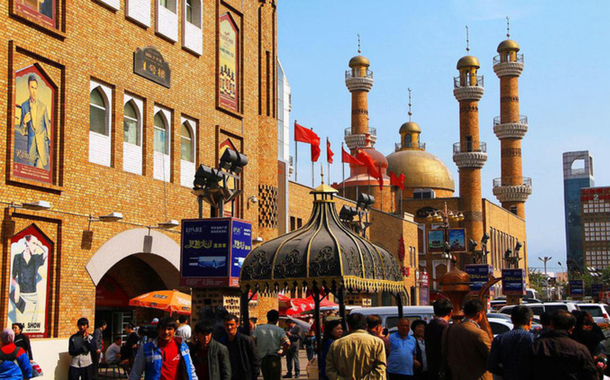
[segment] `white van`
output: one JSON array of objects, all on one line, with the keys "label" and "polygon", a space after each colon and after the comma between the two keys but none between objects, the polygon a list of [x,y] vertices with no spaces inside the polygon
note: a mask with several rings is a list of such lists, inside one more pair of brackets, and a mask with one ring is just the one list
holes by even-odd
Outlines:
[{"label": "white van", "polygon": [[[349,313],[358,313],[367,316],[375,314],[381,318],[383,327],[391,329],[397,326],[398,322],[398,306],[384,306],[382,307],[359,307],[351,309]],[[403,316],[411,322],[418,319],[428,322],[434,317],[433,306],[403,306]]]}]

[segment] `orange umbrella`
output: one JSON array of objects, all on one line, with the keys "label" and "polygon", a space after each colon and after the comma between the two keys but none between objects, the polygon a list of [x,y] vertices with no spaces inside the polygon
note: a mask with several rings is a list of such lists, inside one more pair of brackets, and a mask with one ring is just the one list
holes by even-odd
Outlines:
[{"label": "orange umbrella", "polygon": [[191,295],[186,294],[173,290],[165,290],[163,291],[156,291],[137,296],[129,301],[129,305],[163,310],[171,313],[173,312],[190,315],[191,313]]}]

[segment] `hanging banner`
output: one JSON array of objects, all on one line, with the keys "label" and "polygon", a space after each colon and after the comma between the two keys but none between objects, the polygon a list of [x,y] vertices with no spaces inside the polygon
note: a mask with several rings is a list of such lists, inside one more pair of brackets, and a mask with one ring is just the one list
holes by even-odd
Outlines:
[{"label": "hanging banner", "polygon": [[40,338],[47,337],[47,325],[48,291],[50,272],[49,264],[51,260],[50,256],[52,252],[53,243],[33,224],[10,238],[10,273],[9,302],[7,324],[6,328],[12,328],[12,323],[20,323],[24,325],[23,332],[31,338]]},{"label": "hanging banner", "polygon": [[452,252],[466,252],[466,232],[464,228],[457,228],[453,229],[448,229],[448,240],[451,247]]},{"label": "hanging banner", "polygon": [[15,105],[16,109],[13,130],[14,141],[13,152],[13,163],[12,174],[16,177],[52,184],[53,180],[54,161],[53,156],[53,136],[55,93],[55,88],[36,64],[15,72]]},{"label": "hanging banner", "polygon": [[428,252],[443,252],[444,248],[444,230],[428,230]]},{"label": "hanging banner", "polygon": [[220,287],[225,286],[237,287],[242,264],[246,256],[252,249],[251,223],[235,218],[211,218],[209,219],[182,220],[181,261],[181,285],[195,287]]},{"label": "hanging banner", "polygon": [[219,69],[218,76],[219,102],[221,106],[232,111],[238,112],[238,95],[239,91],[238,86],[239,81],[238,58],[239,34],[236,26],[232,18],[229,13],[225,13],[220,16],[219,25],[220,23],[219,42]]}]

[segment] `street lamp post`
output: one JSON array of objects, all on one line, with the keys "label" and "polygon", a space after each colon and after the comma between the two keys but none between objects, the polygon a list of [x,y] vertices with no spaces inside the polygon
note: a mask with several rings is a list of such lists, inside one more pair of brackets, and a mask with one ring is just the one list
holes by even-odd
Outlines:
[{"label": "street lamp post", "polygon": [[[559,297],[560,301],[562,298],[562,290],[563,286],[559,285],[558,284],[558,289]],[[564,273],[564,269],[562,264],[560,263],[562,262],[558,262],[559,267],[560,266],[562,273]],[[559,277],[558,275],[557,277]]]},{"label": "street lamp post", "polygon": [[[459,222],[464,220],[464,214],[460,211],[453,211],[448,209],[446,201],[444,204],[444,210],[437,210],[433,212],[429,212],[425,220],[430,223],[435,222],[442,223],[442,227],[444,231],[444,237],[445,255],[448,260],[452,259],[451,251],[451,247],[448,241],[449,239],[448,233],[450,226],[450,222]],[[449,266],[446,268],[449,269]]]},{"label": "street lamp post", "polygon": [[549,291],[547,269],[547,262],[553,258],[545,256],[544,258],[539,257],[539,261],[540,260],[543,262],[544,266],[544,273],[546,282],[545,291],[545,295],[547,300],[549,300]]}]

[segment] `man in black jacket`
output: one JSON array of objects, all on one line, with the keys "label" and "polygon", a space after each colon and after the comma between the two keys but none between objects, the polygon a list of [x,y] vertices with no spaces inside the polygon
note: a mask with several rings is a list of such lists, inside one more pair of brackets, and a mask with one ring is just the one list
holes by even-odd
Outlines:
[{"label": "man in black jacket", "polygon": [[583,345],[570,338],[570,334],[575,324],[576,320],[574,316],[566,311],[560,311],[551,317],[551,331],[546,332],[538,339],[534,341],[532,355],[532,379],[570,379],[593,380],[599,379],[599,375],[594,364],[593,359],[587,348]]},{"label": "man in black jacket", "polygon": [[69,353],[72,357],[68,375],[69,380],[88,380],[92,379],[93,373],[93,368],[91,356],[91,352],[93,349],[92,338],[88,331],[89,323],[88,318],[80,318],[77,322],[78,332],[71,336],[69,340]]},{"label": "man in black jacket", "polygon": [[213,328],[211,324],[201,321],[196,324],[192,338],[189,344],[190,352],[198,379],[221,380],[231,380],[231,365],[228,351],[226,347],[212,338],[212,332]]},{"label": "man in black jacket", "polygon": [[93,349],[91,352],[91,356],[93,364],[93,379],[96,380],[98,376],[98,369],[100,361],[101,354],[103,349],[103,331],[107,328],[107,323],[105,320],[101,320],[98,325],[98,328],[94,330],[93,337]]},{"label": "man in black jacket", "polygon": [[219,341],[226,346],[229,352],[231,367],[231,380],[256,380],[260,372],[260,359],[254,342],[249,336],[238,333],[238,318],[234,315],[227,315],[225,318],[225,325],[226,335]]},{"label": "man in black jacket", "polygon": [[425,328],[424,337],[428,369],[428,378],[432,380],[437,380],[439,377],[439,372],[442,366],[441,343],[443,332],[448,327],[448,321],[451,319],[453,306],[449,299],[445,298],[437,299],[433,304],[434,317]]}]

